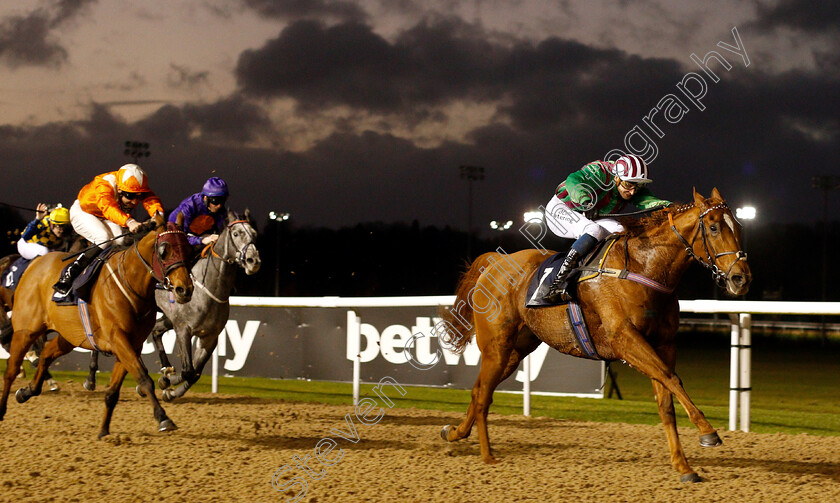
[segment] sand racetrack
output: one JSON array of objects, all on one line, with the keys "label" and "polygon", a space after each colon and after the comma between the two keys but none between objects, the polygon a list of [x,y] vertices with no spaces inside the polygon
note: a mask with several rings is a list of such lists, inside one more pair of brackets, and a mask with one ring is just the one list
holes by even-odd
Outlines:
[{"label": "sand racetrack", "polygon": [[[180,429],[172,433],[157,433],[149,401],[125,389],[115,412],[110,436],[102,441],[95,440],[104,408],[102,391],[87,392],[77,383],[63,382],[60,393],[46,393],[20,405],[11,397],[5,421],[0,423],[3,462],[0,471],[0,501],[179,501],[289,501],[303,488],[293,483],[285,493],[272,488],[272,476],[284,465],[294,465],[294,456],[305,458],[323,438],[335,438],[337,448],[323,458],[334,459],[342,448],[342,458],[326,468],[310,457],[309,465],[320,480],[303,475],[299,469],[281,474],[278,483],[302,476],[309,483],[302,502],[363,501],[391,502],[626,501],[700,501],[743,502],[840,501],[840,438],[802,435],[764,434],[719,431],[725,443],[719,448],[701,448],[695,429],[679,430],[689,461],[705,482],[685,485],[670,466],[663,427],[577,422],[490,414],[490,436],[501,463],[491,466],[480,463],[476,434],[458,443],[445,444],[438,435],[443,424],[460,422],[462,414],[410,409],[387,409],[379,424],[367,425],[354,421],[359,439],[355,445],[333,433],[331,429],[349,430],[344,418],[354,407],[301,404],[224,395],[190,394],[180,402],[163,405]],[[27,382],[18,380],[13,390]]]}]

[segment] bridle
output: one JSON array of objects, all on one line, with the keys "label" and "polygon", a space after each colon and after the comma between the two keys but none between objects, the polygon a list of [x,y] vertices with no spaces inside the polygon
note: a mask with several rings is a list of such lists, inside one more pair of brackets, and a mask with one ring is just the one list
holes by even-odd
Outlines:
[{"label": "bridle", "polygon": [[[250,225],[250,221],[241,219],[233,221],[227,225],[228,230],[224,245],[224,256],[216,252],[215,247],[219,242],[218,240],[205,248],[202,253],[202,257],[206,257],[208,248],[210,252],[209,259],[216,258],[229,265],[237,264],[244,269],[248,247],[253,246],[257,249],[252,237],[241,249],[237,251],[233,258],[226,257],[228,251],[234,243],[232,233],[230,230],[235,224],[246,225]],[[203,289],[211,299],[218,303],[223,304],[227,302],[227,299],[219,299],[204,283],[209,267],[204,269],[204,277],[201,281],[193,276],[193,281],[198,287]],[[251,235],[246,228],[246,234]]]},{"label": "bridle", "polygon": [[[169,273],[173,270],[179,267],[186,267],[186,259],[190,254],[188,248],[186,233],[173,225],[168,227],[168,230],[161,232],[156,236],[151,265],[143,258],[139,251],[138,247],[134,247],[135,252],[143,265],[147,270],[164,289],[172,291],[173,287],[171,282],[168,277]],[[167,260],[161,260],[159,256],[158,249],[160,241],[173,247],[173,252]],[[183,236],[183,239],[179,240],[174,236]]]},{"label": "bridle", "polygon": [[[699,263],[703,266],[711,271],[715,282],[719,286],[724,287],[733,267],[741,260],[747,260],[747,253],[741,250],[716,253],[708,240],[708,232],[704,217],[712,211],[719,210],[729,209],[726,203],[720,203],[710,207],[699,214],[697,226],[694,231],[690,243],[677,230],[673,220],[673,213],[668,210],[668,217],[671,228],[685,247],[687,253]],[[736,259],[729,267],[725,273],[717,265],[717,259],[727,255],[736,255]],[[701,238],[706,256],[704,260],[693,251],[693,246],[699,234]],[[693,207],[694,203],[676,209],[677,212]]]},{"label": "bridle", "polygon": [[[167,223],[167,229],[156,236],[153,251],[152,265],[150,265],[140,253],[136,242],[132,247],[138,258],[150,275],[167,290],[173,293],[174,288],[167,275],[174,269],[181,266],[186,266],[185,258],[189,256],[190,252],[186,234],[173,223]],[[109,262],[105,262],[105,267],[109,270],[116,285],[129,301],[135,310],[139,310],[129,294],[130,291],[137,299],[145,298],[134,289],[126,279],[125,267],[124,263],[127,253],[123,253],[117,263],[118,276],[112,269]],[[169,259],[162,262],[159,257],[158,248],[160,240],[174,247]],[[176,235],[182,235],[182,239],[178,240]],[[118,280],[122,277],[123,281]]]},{"label": "bridle", "polygon": [[[227,238],[224,243],[224,256],[217,253],[215,249],[219,242],[219,241],[214,242],[210,248],[210,251],[213,256],[229,264],[236,264],[245,269],[245,264],[248,248],[252,246],[256,247],[255,243],[252,237],[248,242],[243,245],[241,249],[236,250],[236,254],[231,258],[226,258],[229,248],[235,246],[233,239],[232,232],[227,232]],[[227,228],[231,230],[234,225],[250,225],[250,221],[241,219],[239,220],[235,220],[227,224]],[[246,228],[246,234],[251,235]]]}]

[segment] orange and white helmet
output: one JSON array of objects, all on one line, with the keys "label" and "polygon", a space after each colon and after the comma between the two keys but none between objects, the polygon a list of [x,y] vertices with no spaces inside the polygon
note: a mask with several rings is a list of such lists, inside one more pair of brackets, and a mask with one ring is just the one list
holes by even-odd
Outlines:
[{"label": "orange and white helmet", "polygon": [[633,183],[644,184],[652,182],[648,175],[648,168],[644,160],[639,156],[631,154],[627,154],[616,160],[614,164],[614,173],[620,180]]},{"label": "orange and white helmet", "polygon": [[117,171],[117,189],[122,192],[138,193],[147,192],[151,190],[148,185],[148,181],[146,173],[136,164],[125,164]]}]

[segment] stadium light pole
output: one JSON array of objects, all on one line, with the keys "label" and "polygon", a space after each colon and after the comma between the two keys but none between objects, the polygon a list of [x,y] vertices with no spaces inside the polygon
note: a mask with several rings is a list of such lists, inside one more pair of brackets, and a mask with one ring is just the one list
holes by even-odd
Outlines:
[{"label": "stadium light pole", "polygon": [[822,231],[822,273],[821,300],[826,302],[828,263],[827,245],[828,237],[828,196],[830,191],[836,189],[840,189],[840,176],[834,176],[823,175],[812,177],[812,187],[823,191],[823,208]]},{"label": "stadium light pole", "polygon": [[510,220],[504,221],[498,221],[494,220],[489,223],[490,228],[500,232],[505,231],[511,228],[514,222]]},{"label": "stadium light pole", "polygon": [[543,212],[538,210],[531,210],[533,211],[528,211],[523,214],[523,218],[525,223],[527,223],[536,220],[542,221],[544,217],[543,216]]},{"label": "stadium light pole", "polygon": [[275,289],[274,293],[275,297],[279,297],[280,287],[280,259],[281,235],[280,231],[281,229],[280,224],[285,221],[289,221],[290,215],[288,212],[280,212],[270,211],[268,215],[269,219],[275,222],[276,243],[275,256]]},{"label": "stadium light pole", "polygon": [[[756,218],[757,212],[756,208],[752,206],[745,206],[743,207],[736,208],[736,218],[744,222],[753,220]],[[743,251],[747,252],[746,251],[747,237],[747,226],[743,224],[742,231],[742,243]]]},{"label": "stadium light pole", "polygon": [[150,144],[147,142],[132,141],[125,141],[124,148],[124,155],[132,158],[135,164],[138,164],[140,158],[148,158],[150,155]]},{"label": "stadium light pole", "polygon": [[[812,177],[812,187],[823,191],[823,208],[822,231],[822,268],[821,291],[821,299],[824,303],[827,299],[828,252],[828,196],[830,191],[836,189],[840,189],[840,176],[821,175]],[[825,317],[822,317],[822,337],[823,343],[827,342],[827,338],[825,322]]]},{"label": "stadium light pole", "polygon": [[459,166],[460,178],[468,181],[468,239],[467,256],[468,260],[471,259],[472,249],[472,242],[473,238],[472,233],[472,211],[473,189],[472,185],[474,181],[482,181],[485,177],[485,167],[466,165]]}]

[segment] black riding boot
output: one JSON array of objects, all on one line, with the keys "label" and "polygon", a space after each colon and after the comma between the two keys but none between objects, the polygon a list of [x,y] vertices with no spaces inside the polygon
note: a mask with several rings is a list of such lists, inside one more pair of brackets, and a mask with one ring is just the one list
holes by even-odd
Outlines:
[{"label": "black riding boot", "polygon": [[571,300],[571,296],[567,293],[568,287],[568,278],[571,273],[577,266],[581,258],[585,256],[595,248],[599,241],[597,238],[588,234],[582,234],[572,245],[560,268],[559,272],[550,286],[544,300],[549,303],[556,303],[561,300],[567,302]]},{"label": "black riding boot", "polygon": [[73,281],[85,268],[90,262],[100,251],[96,248],[94,249],[79,255],[71,265],[64,270],[58,282],[53,285],[53,289],[61,295],[66,296],[70,291],[72,287]]},{"label": "black riding boot", "polygon": [[550,286],[544,301],[551,303],[556,303],[561,300],[567,302],[572,299],[567,292],[568,286],[567,280],[570,274],[576,267],[582,255],[576,249],[572,248],[569,251],[560,268],[559,272]]}]

